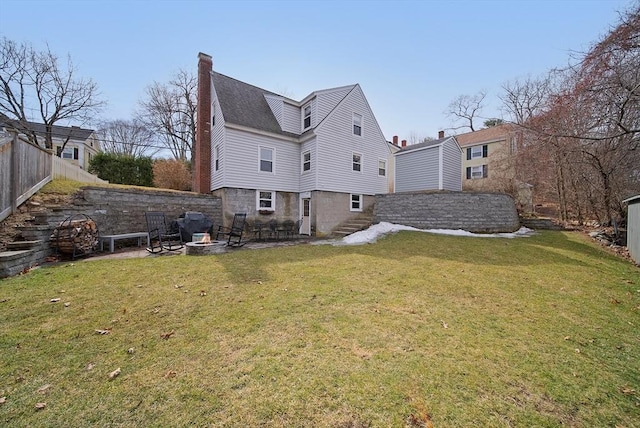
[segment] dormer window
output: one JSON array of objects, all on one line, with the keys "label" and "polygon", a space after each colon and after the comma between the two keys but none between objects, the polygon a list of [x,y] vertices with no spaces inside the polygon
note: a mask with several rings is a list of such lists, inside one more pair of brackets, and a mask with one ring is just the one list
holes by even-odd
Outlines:
[{"label": "dormer window", "polygon": [[311,127],[311,107],[312,106],[308,105],[304,107],[303,112],[303,130],[307,129],[307,128]]},{"label": "dormer window", "polygon": [[355,113],[353,115],[353,134],[356,135],[361,136],[362,134],[362,115]]}]

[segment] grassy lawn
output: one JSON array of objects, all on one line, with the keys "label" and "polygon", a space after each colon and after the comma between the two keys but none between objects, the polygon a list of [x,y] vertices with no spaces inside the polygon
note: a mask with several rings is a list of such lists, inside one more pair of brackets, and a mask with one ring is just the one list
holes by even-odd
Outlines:
[{"label": "grassy lawn", "polygon": [[[342,427],[640,427],[640,269],[601,250],[577,233],[547,232],[520,239],[484,239],[401,232],[369,245],[348,247],[310,246],[235,251],[224,255],[201,257],[176,256],[126,260],[80,261],[35,270],[28,274],[0,282],[0,426],[117,426]],[[108,375],[119,368],[120,375],[110,380]],[[36,410],[36,403],[47,403],[44,409]]]}]

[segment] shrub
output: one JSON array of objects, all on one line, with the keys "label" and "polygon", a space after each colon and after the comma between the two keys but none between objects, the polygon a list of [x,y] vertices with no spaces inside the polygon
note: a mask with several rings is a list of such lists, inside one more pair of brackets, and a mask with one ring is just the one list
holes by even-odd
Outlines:
[{"label": "shrub", "polygon": [[96,174],[102,179],[107,180],[111,183],[144,186],[152,187],[153,183],[153,162],[151,158],[140,156],[136,157],[132,156],[110,153],[99,153],[91,159],[89,167],[89,172]]},{"label": "shrub", "polygon": [[192,175],[189,162],[173,159],[161,159],[155,161],[153,167],[153,182],[155,187],[186,191],[191,190],[192,186]]}]

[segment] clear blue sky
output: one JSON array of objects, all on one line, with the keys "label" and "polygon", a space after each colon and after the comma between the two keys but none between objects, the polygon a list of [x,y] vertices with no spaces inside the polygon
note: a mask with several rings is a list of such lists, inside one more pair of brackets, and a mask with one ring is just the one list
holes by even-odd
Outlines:
[{"label": "clear blue sky", "polygon": [[632,0],[560,0],[342,1],[267,1],[163,0],[66,1],[0,0],[0,35],[18,42],[29,42],[41,50],[47,45],[62,58],[70,54],[80,76],[92,78],[109,104],[104,113],[104,119],[130,119],[146,87],[154,81],[167,82],[178,69],[196,71],[198,51],[213,56],[214,70],[243,81],[300,100],[312,91],[356,83],[361,85],[386,138],[398,135],[402,139],[414,135],[436,137],[439,130],[452,125],[444,112],[451,101],[459,95],[488,91],[487,104],[482,116],[500,118],[498,94],[506,81],[529,76],[536,77],[555,67],[566,66],[572,52],[585,50],[617,22],[618,12],[632,5]]}]

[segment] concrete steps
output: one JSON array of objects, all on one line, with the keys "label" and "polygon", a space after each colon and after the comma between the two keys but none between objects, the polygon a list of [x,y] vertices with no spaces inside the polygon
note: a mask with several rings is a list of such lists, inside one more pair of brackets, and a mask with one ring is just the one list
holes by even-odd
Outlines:
[{"label": "concrete steps", "polygon": [[358,231],[366,229],[371,226],[373,217],[372,212],[363,212],[357,217],[353,219],[348,220],[342,223],[336,228],[332,231],[331,236],[335,238],[342,238]]}]

